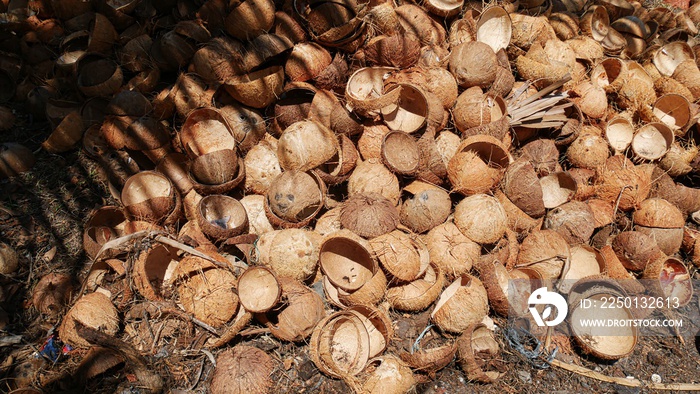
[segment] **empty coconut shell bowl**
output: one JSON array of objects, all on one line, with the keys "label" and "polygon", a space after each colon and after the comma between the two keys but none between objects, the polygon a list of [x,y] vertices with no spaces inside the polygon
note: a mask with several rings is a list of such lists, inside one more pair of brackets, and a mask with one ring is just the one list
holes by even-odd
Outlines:
[{"label": "empty coconut shell bowl", "polygon": [[[581,322],[600,317],[621,322],[697,317],[696,279],[700,279],[700,40],[700,0],[646,3],[639,0],[522,0],[518,1],[428,0],[417,2],[338,0],[199,0],[0,1],[0,243],[0,329],[14,334],[3,339],[5,388],[12,392],[69,392],[79,385],[90,391],[252,393],[311,392],[401,393],[431,391],[434,384],[449,392],[562,391],[610,390],[609,383],[655,389],[696,390],[697,357],[690,320],[680,330],[631,326],[592,329]],[[62,192],[81,186],[103,203],[70,214],[86,218],[74,238],[85,250],[77,260],[67,260],[67,246],[52,249],[25,237],[44,223],[14,209],[15,193],[28,193],[50,166],[79,166]],[[65,354],[51,353],[44,342],[48,330]],[[620,379],[610,368],[621,368],[635,379]],[[545,377],[532,367],[554,370],[556,379]],[[61,211],[76,206],[61,194]],[[27,308],[20,320],[4,312]],[[580,375],[581,386],[572,383],[571,372]],[[66,236],[64,229],[42,239]],[[22,222],[22,231],[3,231]]]}]

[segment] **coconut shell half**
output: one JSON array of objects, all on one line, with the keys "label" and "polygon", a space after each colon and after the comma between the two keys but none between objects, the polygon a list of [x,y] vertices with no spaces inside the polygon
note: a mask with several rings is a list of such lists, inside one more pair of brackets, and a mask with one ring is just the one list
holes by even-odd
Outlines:
[{"label": "coconut shell half", "polygon": [[248,311],[255,313],[261,313],[266,312],[271,309],[277,304],[282,292],[281,287],[274,273],[270,270],[264,267],[258,266],[254,266],[248,268],[238,279],[237,289],[239,298],[242,306]]},{"label": "coconut shell half", "polygon": [[371,238],[393,231],[399,223],[399,213],[395,206],[383,196],[372,193],[367,194],[356,194],[347,199],[341,206],[340,221],[343,227],[348,229],[361,236]]},{"label": "coconut shell half", "polygon": [[431,320],[441,329],[445,331],[457,333],[463,332],[470,326],[479,322],[488,314],[488,298],[486,290],[480,280],[467,274],[457,279],[444,290],[437,302],[431,316]]},{"label": "coconut shell half", "polygon": [[216,394],[261,394],[268,393],[273,384],[271,376],[275,368],[275,362],[267,353],[255,347],[244,345],[238,345],[223,351],[218,355],[214,372],[211,383],[211,393]]},{"label": "coconut shell half", "polygon": [[324,240],[320,247],[319,259],[320,267],[332,284],[346,291],[354,291],[359,289],[372,278],[378,269],[377,264],[371,253],[372,248],[368,242],[347,230],[343,230],[332,234]]},{"label": "coconut shell half", "polygon": [[67,313],[58,331],[59,335],[63,342],[82,348],[86,348],[91,345],[77,333],[76,321],[88,327],[99,330],[109,335],[115,335],[119,329],[119,317],[116,309],[109,298],[104,294],[99,292],[95,292],[82,296]]},{"label": "coconut shell half", "polygon": [[472,325],[461,335],[457,341],[457,357],[469,380],[487,383],[492,383],[501,377],[506,372],[506,367],[500,359],[500,347],[495,338],[494,333],[483,324],[478,323]]}]

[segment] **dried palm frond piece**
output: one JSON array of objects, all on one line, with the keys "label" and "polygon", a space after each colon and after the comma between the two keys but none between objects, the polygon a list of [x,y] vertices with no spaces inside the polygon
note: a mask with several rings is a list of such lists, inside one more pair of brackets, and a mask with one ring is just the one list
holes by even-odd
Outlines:
[{"label": "dried palm frond piece", "polygon": [[561,127],[569,121],[565,111],[569,107],[574,103],[562,100],[569,97],[567,92],[552,93],[571,79],[571,75],[567,73],[565,77],[551,84],[533,95],[526,96],[528,89],[537,81],[529,81],[519,88],[515,90],[506,99],[509,117],[511,126],[540,129]]}]

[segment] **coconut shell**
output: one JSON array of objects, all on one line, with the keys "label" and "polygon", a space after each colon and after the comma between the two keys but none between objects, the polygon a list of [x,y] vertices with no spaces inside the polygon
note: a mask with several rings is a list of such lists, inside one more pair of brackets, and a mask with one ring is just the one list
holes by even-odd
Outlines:
[{"label": "coconut shell", "polygon": [[571,201],[560,206],[548,212],[543,223],[543,228],[550,229],[555,231],[564,237],[565,240],[571,245],[578,245],[589,241],[595,229],[595,218],[592,210],[585,202],[577,201]]},{"label": "coconut shell", "polygon": [[528,215],[518,207],[500,190],[496,190],[494,195],[499,201],[505,210],[508,220],[508,227],[509,229],[518,233],[523,232],[528,232],[533,229],[541,227],[542,222],[542,218],[535,219]]},{"label": "coconut shell", "polygon": [[178,264],[179,258],[176,254],[176,250],[158,244],[142,252],[133,267],[132,274],[135,286],[141,295],[147,299],[153,301],[162,301],[171,291],[170,287],[172,284],[172,275]]},{"label": "coconut shell", "polygon": [[267,353],[255,347],[244,345],[236,345],[235,347],[227,349],[218,355],[211,383],[211,394],[265,394],[273,387],[272,374],[275,368],[275,362]]},{"label": "coconut shell", "polygon": [[273,25],[275,18],[275,10],[274,3],[270,0],[247,0],[236,5],[227,16],[225,24],[226,31],[233,36],[239,39],[244,40],[257,36],[269,30]]},{"label": "coconut shell", "polygon": [[121,195],[122,202],[125,211],[130,217],[155,223],[164,221],[168,215],[172,213],[176,207],[176,192],[174,187],[168,178],[159,173],[152,171],[143,171],[129,178],[125,183]]},{"label": "coconut shell", "polygon": [[198,205],[197,216],[198,225],[203,232],[208,236],[218,241],[224,240],[241,234],[247,229],[248,223],[246,211],[243,205],[237,200],[231,197],[223,195],[210,195],[201,199]]},{"label": "coconut shell", "polygon": [[210,268],[212,264],[198,257],[188,256],[181,261],[176,271],[176,276],[180,282],[177,287],[180,302],[185,310],[200,320],[215,327],[221,327],[235,316],[239,303],[235,290],[236,277],[227,270],[219,268]]},{"label": "coconut shell", "polygon": [[366,394],[400,394],[409,391],[417,382],[416,378],[413,376],[413,372],[405,362],[395,356],[389,355],[385,355],[369,361],[367,368],[364,371],[369,375],[362,386],[361,393]]},{"label": "coconut shell", "polygon": [[240,200],[246,211],[248,218],[249,233],[253,234],[260,235],[274,230],[265,213],[265,197],[260,195],[247,195]]},{"label": "coconut shell", "polygon": [[674,139],[673,131],[666,125],[660,122],[653,122],[642,126],[635,134],[631,144],[632,150],[638,158],[645,160],[657,160],[664,156],[671,146]]},{"label": "coconut shell", "polygon": [[629,76],[627,82],[622,86],[618,92],[617,104],[624,109],[628,108],[635,109],[645,105],[651,105],[656,99],[656,95],[654,89],[654,81],[642,66],[635,62],[631,61],[628,65]]},{"label": "coconut shell", "polygon": [[355,291],[359,289],[373,277],[377,270],[377,263],[372,254],[373,249],[369,243],[349,230],[341,230],[328,236],[321,244],[319,255],[319,263],[322,270],[332,285],[346,291]]},{"label": "coconut shell", "polygon": [[475,323],[467,328],[457,341],[457,356],[462,368],[470,381],[477,381],[485,383],[492,383],[501,377],[505,372],[506,368],[500,360],[500,347],[494,336],[493,332],[483,324],[479,323]]},{"label": "coconut shell", "polygon": [[508,199],[526,214],[532,217],[540,217],[544,215],[545,211],[542,189],[534,167],[527,158],[523,157],[510,164],[506,170],[501,184],[504,192]]},{"label": "coconut shell", "polygon": [[371,248],[374,254],[385,270],[398,280],[403,282],[414,281],[425,272],[430,261],[428,249],[420,240],[400,231],[396,230],[389,233],[373,238],[370,242]]},{"label": "coconut shell", "polygon": [[357,194],[347,199],[341,207],[340,220],[343,227],[349,229],[360,236],[371,238],[393,231],[399,223],[399,214],[396,208],[392,203],[382,196],[370,193],[371,194]]},{"label": "coconut shell", "polygon": [[425,275],[421,278],[409,283],[401,285],[395,285],[387,289],[386,298],[390,305],[395,309],[407,311],[419,311],[424,310],[436,300],[442,291],[445,281],[445,277],[438,266],[432,264],[426,271]]},{"label": "coconut shell", "polygon": [[413,352],[404,352],[400,353],[400,358],[412,368],[418,371],[430,374],[438,371],[444,368],[454,359],[457,349],[454,341],[450,340],[439,346],[427,348],[423,344],[423,348],[418,350],[411,349]]},{"label": "coconut shell", "polygon": [[388,36],[377,36],[368,41],[364,48],[364,52],[365,60],[370,64],[378,66],[394,67],[404,69],[411,67],[418,61],[421,46],[418,38],[412,35],[390,35]]},{"label": "coconut shell", "polygon": [[609,156],[609,149],[607,141],[600,136],[587,134],[579,136],[568,148],[566,154],[567,158],[573,166],[594,169],[604,164]]},{"label": "coconut shell", "polygon": [[565,238],[558,233],[552,230],[538,230],[530,233],[522,242],[517,259],[517,266],[520,267],[526,266],[530,268],[535,269],[539,272],[546,278],[558,278],[564,265],[564,262],[570,258],[570,248]]},{"label": "coconut shell", "polygon": [[612,203],[600,199],[594,198],[590,198],[585,201],[593,213],[594,223],[595,228],[600,228],[608,225],[613,223],[614,215],[614,208]]},{"label": "coconut shell", "polygon": [[338,140],[330,129],[317,122],[307,120],[294,123],[285,129],[278,142],[277,154],[281,167],[287,171],[294,170],[303,171],[307,171],[316,167],[330,160],[340,150]]},{"label": "coconut shell", "polygon": [[284,69],[280,66],[274,66],[256,71],[244,75],[232,77],[225,81],[225,89],[232,97],[241,103],[256,108],[263,108],[269,105],[276,100],[282,92],[284,77]]},{"label": "coconut shell", "polygon": [[463,234],[472,240],[478,243],[485,244],[493,243],[499,240],[505,233],[507,226],[507,217],[505,211],[496,198],[483,194],[478,194],[463,199],[456,207],[454,213],[454,218],[455,224]]},{"label": "coconut shell", "polygon": [[598,177],[597,196],[601,199],[615,203],[621,210],[628,211],[633,209],[646,199],[649,194],[651,187],[651,175],[644,166],[634,166],[630,160],[621,155],[617,155],[609,158],[603,166],[598,169]]},{"label": "coconut shell", "polygon": [[32,303],[37,310],[42,314],[54,317],[60,315],[63,310],[70,301],[74,289],[71,277],[69,275],[57,273],[51,273],[42,277],[33,290]]},{"label": "coconut shell", "polygon": [[266,259],[263,255],[265,253],[261,246],[258,246],[261,254],[260,259],[261,263],[271,268],[279,278],[283,278],[287,277],[302,281],[311,277],[315,274],[319,257],[319,241],[314,233],[309,231],[297,229],[286,229],[275,233],[270,241],[269,251]]},{"label": "coconut shell", "polygon": [[369,335],[364,325],[356,315],[345,311],[341,311],[332,314],[320,321],[314,330],[309,345],[311,357],[316,367],[324,373],[332,377],[353,376],[359,373],[365,366],[369,358]]},{"label": "coconut shell", "polygon": [[415,139],[403,131],[393,131],[386,134],[383,139],[381,149],[381,158],[383,163],[387,168],[396,173],[410,175],[415,174],[420,163],[420,149]]},{"label": "coconut shell", "polygon": [[351,292],[347,292],[341,289],[337,289],[338,293],[338,300],[342,306],[361,306],[370,307],[374,306],[382,300],[386,291],[387,284],[387,280],[386,276],[382,270],[378,269],[371,279],[365,283],[362,287],[355,291]]},{"label": "coconut shell", "polygon": [[685,218],[678,208],[662,198],[651,198],[642,202],[639,207],[634,213],[633,218],[634,223],[641,226],[672,229],[673,228],[682,228],[685,223]]},{"label": "coconut shell", "polygon": [[309,174],[297,171],[287,171],[277,176],[271,184],[266,194],[266,213],[268,213],[268,218],[274,225],[280,225],[283,223],[273,223],[276,221],[285,221],[293,224],[304,223],[301,226],[309,222],[312,218],[316,216],[322,207],[325,193],[325,188],[320,180]]},{"label": "coconut shell", "polygon": [[258,316],[274,336],[282,340],[295,342],[302,341],[310,335],[319,321],[324,317],[324,309],[323,302],[320,296],[311,289],[305,286],[300,282],[290,278],[280,278],[279,281],[282,288],[282,297],[287,300],[286,304],[278,308],[272,309],[264,315]]},{"label": "coconut shell", "polygon": [[442,189],[433,186],[420,181],[416,181],[408,186],[403,190],[410,193],[410,197],[404,200],[400,209],[400,215],[401,223],[417,233],[423,233],[445,222],[451,211],[451,207],[452,203],[448,193]]},{"label": "coconut shell", "polygon": [[273,182],[282,172],[281,166],[277,157],[276,149],[265,141],[264,141],[252,147],[245,157],[244,161],[246,169],[245,188],[257,194],[266,194]]},{"label": "coconut shell", "polygon": [[667,255],[672,255],[678,252],[682,244],[683,232],[683,228],[666,228],[648,227],[639,225],[635,225],[634,230],[650,236],[662,252]]},{"label": "coconut shell", "polygon": [[454,191],[469,195],[487,192],[496,186],[501,179],[506,168],[512,160],[506,147],[494,137],[486,135],[475,135],[464,140],[448,164],[447,174]]},{"label": "coconut shell", "polygon": [[470,326],[479,322],[488,314],[488,298],[486,290],[480,280],[475,277],[468,275],[464,275],[458,278],[444,290],[437,302],[435,308],[431,314],[431,320],[442,330],[450,332],[459,333],[465,330]]},{"label": "coconut shell", "polygon": [[482,42],[474,41],[461,43],[452,49],[452,53],[450,57],[449,70],[454,76],[459,86],[467,88],[474,86],[487,87],[495,80],[497,59],[494,51],[489,45]]},{"label": "coconut shell", "polygon": [[608,122],[605,129],[605,136],[608,143],[613,150],[617,153],[624,152],[631,143],[634,135],[634,128],[628,119],[621,117],[615,117]]},{"label": "coconut shell", "polygon": [[85,326],[99,330],[108,335],[114,336],[119,331],[119,317],[116,309],[110,300],[105,294],[98,292],[83,295],[66,314],[58,331],[61,338],[64,343],[68,343],[76,347],[85,348],[89,347],[90,343],[81,337],[77,332],[76,323],[79,322]]},{"label": "coconut shell", "polygon": [[548,175],[552,173],[562,171],[558,161],[559,157],[559,151],[554,141],[550,139],[538,139],[528,143],[522,147],[523,156],[530,160],[537,173],[540,177]]},{"label": "coconut shell", "polygon": [[394,68],[384,67],[367,67],[355,71],[349,78],[346,86],[345,95],[349,108],[354,112],[361,116],[376,115],[380,109],[387,107],[389,105],[398,103],[401,91],[400,89],[394,89],[388,92],[384,90],[384,76],[394,71]]},{"label": "coconut shell", "polygon": [[634,271],[642,271],[650,263],[662,258],[664,254],[658,247],[652,238],[638,231],[626,231],[619,234],[613,239],[612,244],[613,249],[622,264],[628,269]]},{"label": "coconut shell", "polygon": [[351,197],[357,194],[378,194],[389,200],[393,205],[397,205],[400,197],[400,190],[397,177],[392,173],[383,165],[376,160],[370,159],[358,164],[348,180],[348,194]]},{"label": "coconut shell", "polygon": [[417,36],[423,46],[428,45],[442,45],[446,39],[446,32],[443,26],[430,17],[421,7],[413,4],[405,4],[395,8],[401,26],[406,34]]},{"label": "coconut shell", "polygon": [[490,306],[499,314],[503,316],[508,316],[511,311],[510,304],[508,299],[509,293],[509,285],[510,277],[503,263],[497,260],[485,259],[481,259],[475,266],[479,274],[479,277],[483,284],[487,292]]}]

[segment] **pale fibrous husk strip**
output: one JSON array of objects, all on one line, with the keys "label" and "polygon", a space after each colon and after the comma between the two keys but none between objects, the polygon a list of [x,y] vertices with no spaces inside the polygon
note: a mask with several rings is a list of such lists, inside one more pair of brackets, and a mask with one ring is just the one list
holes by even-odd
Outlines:
[{"label": "pale fibrous husk strip", "polygon": [[564,78],[551,84],[535,94],[528,97],[524,95],[535,81],[529,81],[512,93],[507,99],[507,105],[510,125],[514,126],[530,128],[554,128],[562,126],[569,120],[564,110],[574,104],[570,101],[561,101],[569,96],[566,92],[551,93],[558,89],[571,79],[571,75],[567,74]]}]

